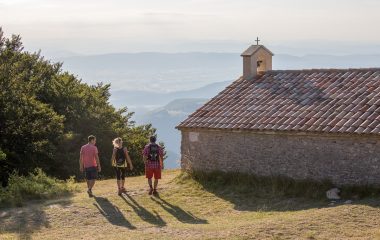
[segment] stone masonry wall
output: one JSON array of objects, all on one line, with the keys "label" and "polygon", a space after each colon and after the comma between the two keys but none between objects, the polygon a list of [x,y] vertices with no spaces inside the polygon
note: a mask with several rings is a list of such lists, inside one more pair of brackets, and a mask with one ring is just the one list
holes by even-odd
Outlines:
[{"label": "stone masonry wall", "polygon": [[338,185],[358,185],[373,184],[380,185],[380,137],[318,135],[292,134],[267,134],[251,132],[242,132],[207,130],[182,130],[181,161],[181,168],[208,171],[215,170],[252,173],[261,176],[285,176],[297,179],[329,180]]}]

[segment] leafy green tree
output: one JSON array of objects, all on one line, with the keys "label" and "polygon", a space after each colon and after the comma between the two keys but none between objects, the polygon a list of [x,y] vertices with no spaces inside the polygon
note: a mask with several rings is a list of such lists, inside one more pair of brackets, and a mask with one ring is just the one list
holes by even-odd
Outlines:
[{"label": "leafy green tree", "polygon": [[87,85],[70,73],[61,70],[62,63],[52,63],[41,56],[39,52],[31,53],[24,51],[20,36],[13,35],[9,38],[4,38],[3,32],[0,27],[0,148],[7,158],[0,160],[0,170],[5,174],[15,170],[22,174],[26,174],[38,166],[49,174],[62,178],[66,178],[71,175],[80,176],[78,163],[80,146],[86,143],[88,135],[92,134],[97,137],[97,145],[100,152],[103,174],[107,176],[113,175],[110,159],[112,152],[112,140],[119,136],[123,138],[130,152],[135,168],[131,174],[142,174],[144,170],[142,159],[142,150],[151,135],[155,134],[155,129],[150,125],[136,126],[130,118],[134,115],[126,108],[116,109],[109,103],[110,93],[110,85],[101,83],[94,86]]},{"label": "leafy green tree", "polygon": [[[44,75],[56,67],[55,65],[50,66],[46,61],[42,60],[38,61],[39,57],[38,54],[33,54],[23,53],[22,45],[18,36],[13,36],[9,39],[5,39],[1,30],[0,31],[0,111],[0,146],[7,155],[6,161],[2,162],[1,169],[17,169],[22,173],[27,173],[30,169],[40,166],[45,169],[52,165],[52,161],[54,161],[54,152],[64,129],[63,122],[64,116],[57,114],[49,104],[39,101],[36,93],[44,84]],[[43,64],[50,67],[42,68]]]}]

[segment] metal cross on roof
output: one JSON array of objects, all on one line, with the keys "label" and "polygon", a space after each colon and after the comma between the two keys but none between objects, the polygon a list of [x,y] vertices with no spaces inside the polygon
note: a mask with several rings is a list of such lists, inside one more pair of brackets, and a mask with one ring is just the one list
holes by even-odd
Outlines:
[{"label": "metal cross on roof", "polygon": [[259,45],[259,41],[260,41],[258,37],[257,38],[256,40],[255,40],[257,44],[255,45]]}]

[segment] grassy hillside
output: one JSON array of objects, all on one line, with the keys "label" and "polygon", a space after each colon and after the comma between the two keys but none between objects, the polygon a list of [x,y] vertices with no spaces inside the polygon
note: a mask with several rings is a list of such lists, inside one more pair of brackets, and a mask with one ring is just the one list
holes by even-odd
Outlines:
[{"label": "grassy hillside", "polygon": [[80,239],[236,239],[246,239],[250,238],[263,239],[371,239],[380,238],[380,209],[379,198],[374,199],[354,200],[353,204],[338,204],[330,206],[328,201],[283,197],[257,194],[254,188],[249,191],[236,191],[237,188],[227,187],[211,187],[188,178],[177,178],[179,171],[166,171],[159,189],[160,193],[159,197],[151,197],[147,195],[145,179],[141,177],[128,178],[127,185],[128,193],[122,197],[117,196],[115,189],[115,180],[107,180],[98,182],[94,190],[95,198],[88,198],[85,192],[85,186],[82,182],[79,186],[82,190],[71,197],[54,200],[31,202],[23,208],[0,209],[0,239]]}]

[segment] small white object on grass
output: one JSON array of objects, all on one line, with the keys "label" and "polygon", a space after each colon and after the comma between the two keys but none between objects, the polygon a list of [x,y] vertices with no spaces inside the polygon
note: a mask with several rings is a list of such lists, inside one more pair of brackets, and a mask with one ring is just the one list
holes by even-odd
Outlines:
[{"label": "small white object on grass", "polygon": [[340,191],[338,188],[333,188],[329,190],[326,193],[326,197],[330,200],[337,200],[341,199],[339,195]]},{"label": "small white object on grass", "polygon": [[334,206],[336,202],[335,201],[331,201],[328,205],[330,206]]}]

